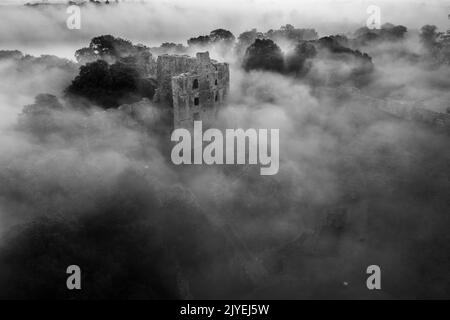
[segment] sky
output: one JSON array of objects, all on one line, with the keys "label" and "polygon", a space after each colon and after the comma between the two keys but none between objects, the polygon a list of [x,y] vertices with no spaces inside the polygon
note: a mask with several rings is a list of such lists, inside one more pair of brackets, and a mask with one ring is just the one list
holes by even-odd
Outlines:
[{"label": "sky", "polygon": [[[378,5],[381,10],[381,23],[390,22],[404,25],[411,29],[417,29],[426,24],[432,23],[438,26],[440,30],[444,31],[450,28],[448,17],[450,1],[429,1],[403,0],[392,1],[338,0],[300,0],[243,0],[219,1],[193,0],[188,2],[180,0],[164,0],[152,1],[148,0],[144,7],[135,1],[131,1],[119,7],[83,7],[81,11],[82,30],[68,30],[66,26],[67,14],[64,7],[42,9],[6,6],[0,11],[0,49],[16,48],[32,54],[54,54],[73,59],[73,52],[78,48],[88,43],[91,38],[100,34],[112,34],[151,46],[157,46],[163,42],[174,42],[186,44],[186,40],[191,37],[206,34],[217,28],[225,28],[237,35],[253,28],[263,31],[275,29],[288,23],[301,28],[315,28],[321,36],[340,33],[348,34],[365,25],[368,15],[366,11],[369,5]],[[0,4],[22,4],[23,0],[0,0]]]}]

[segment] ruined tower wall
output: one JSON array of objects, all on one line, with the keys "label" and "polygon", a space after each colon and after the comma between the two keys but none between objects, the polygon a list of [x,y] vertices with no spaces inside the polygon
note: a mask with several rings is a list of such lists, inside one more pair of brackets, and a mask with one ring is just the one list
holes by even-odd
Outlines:
[{"label": "ruined tower wall", "polygon": [[202,120],[207,127],[215,119],[219,109],[224,103],[229,91],[229,65],[225,63],[219,63],[209,58],[209,53],[198,53],[196,58],[188,58],[189,62],[185,62],[185,72],[171,78],[171,88],[173,112],[174,128],[183,128],[192,129],[194,120]]},{"label": "ruined tower wall", "polygon": [[226,63],[220,63],[210,59],[208,52],[197,53],[196,57],[191,57],[184,55],[164,55],[158,56],[156,70],[158,85],[154,100],[159,103],[167,105],[172,107],[174,128],[193,128],[193,120],[202,120],[206,125],[215,119],[220,106],[222,106],[229,91],[229,65]]},{"label": "ruined tower wall", "polygon": [[195,67],[196,63],[195,59],[188,56],[170,55],[162,55],[158,57],[157,61],[156,74],[158,83],[157,98],[158,102],[167,104],[172,105],[172,77],[176,76],[183,73],[191,71]]}]

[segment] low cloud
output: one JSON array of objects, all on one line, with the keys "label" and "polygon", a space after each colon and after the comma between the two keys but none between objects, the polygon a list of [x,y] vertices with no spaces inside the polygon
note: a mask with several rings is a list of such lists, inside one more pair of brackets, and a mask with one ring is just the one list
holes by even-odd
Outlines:
[{"label": "low cloud", "polygon": [[[263,71],[244,72],[235,56],[212,52],[212,57],[231,62],[231,88],[227,106],[220,111],[216,125],[220,128],[280,128],[280,171],[276,176],[261,177],[257,166],[174,166],[170,160],[169,135],[153,129],[161,119],[160,107],[147,100],[137,120],[123,110],[74,110],[64,103],[61,92],[73,78],[72,72],[62,68],[46,69],[34,62],[25,74],[15,71],[21,62],[10,60],[0,63],[0,109],[8,120],[1,125],[0,150],[0,297],[99,298],[387,298],[448,297],[448,218],[449,164],[448,136],[424,125],[399,119],[352,98],[345,89],[316,87],[305,80]],[[103,7],[86,9],[84,26],[76,38],[64,27],[60,9],[12,8],[22,20],[29,19],[29,23],[16,29],[10,17],[8,29],[0,28],[5,43],[58,43],[78,48],[86,45],[92,35],[109,33],[147,44],[186,39],[219,27],[229,28],[237,35],[251,25],[264,29],[273,23],[276,28],[286,16],[297,17],[295,9],[261,13],[269,8],[246,2],[238,13],[230,7],[210,6],[198,1],[186,11],[179,3],[164,2],[144,11],[130,5],[125,12]],[[424,100],[435,110],[443,110],[438,97],[446,98],[448,67],[428,69],[422,60],[412,62],[412,57],[420,52],[418,37],[396,44],[372,45],[362,48],[372,56],[375,68],[370,84],[360,90],[363,94],[385,99]],[[50,93],[59,97],[62,107],[42,117],[38,114],[21,114],[23,105],[32,104],[37,93]],[[65,291],[65,268],[74,262],[80,265],[86,276],[81,294]],[[383,293],[369,292],[365,286],[365,267],[375,263],[381,266],[383,274]],[[57,22],[61,27],[31,31],[34,23],[45,26]],[[260,8],[248,20],[238,19],[256,6]],[[260,21],[269,16],[267,24]]]}]

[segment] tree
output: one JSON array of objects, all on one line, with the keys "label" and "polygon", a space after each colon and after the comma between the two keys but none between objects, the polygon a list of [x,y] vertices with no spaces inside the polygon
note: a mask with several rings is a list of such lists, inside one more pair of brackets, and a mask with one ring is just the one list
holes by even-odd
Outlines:
[{"label": "tree", "polygon": [[283,54],[281,50],[272,40],[268,39],[256,39],[255,41],[246,51],[243,64],[243,68],[247,71],[254,70],[265,70],[269,71],[282,72],[284,68],[284,63]]},{"label": "tree", "polygon": [[224,42],[230,44],[234,42],[235,41],[235,37],[230,31],[223,29],[218,29],[211,31],[211,32],[209,36],[211,42],[215,43],[220,42]]},{"label": "tree", "polygon": [[332,36],[328,37],[324,37],[315,42],[316,49],[320,57],[322,66],[314,70],[314,75],[311,76],[314,82],[322,83],[324,80],[326,85],[342,85],[346,83],[356,87],[364,86],[371,80],[371,76],[373,69],[373,64],[372,59],[369,55],[342,45],[343,40],[341,37]]},{"label": "tree", "polygon": [[104,35],[97,37],[93,38],[90,42],[89,47],[82,48],[76,51],[75,56],[78,62],[92,62],[92,60],[102,59],[108,62],[112,63],[121,58],[129,55],[134,52],[134,48],[133,44],[129,41],[121,38],[116,38],[110,35]]},{"label": "tree", "polygon": [[356,43],[360,45],[365,45],[368,43],[378,41],[393,41],[402,40],[407,32],[407,27],[400,25],[394,25],[390,23],[384,23],[380,29],[370,29],[365,27],[358,29],[355,33],[356,39]]},{"label": "tree", "polygon": [[107,56],[118,58],[123,57],[129,55],[130,51],[133,51],[134,47],[130,41],[120,38],[116,38],[110,35],[104,35],[97,37],[93,38],[90,43],[90,47],[94,52],[96,54],[102,57]]},{"label": "tree", "polygon": [[92,62],[80,67],[80,74],[73,80],[71,85],[67,88],[66,92],[69,94],[84,97],[103,106],[106,106],[110,104],[108,101],[110,97],[109,89],[111,86],[111,77],[108,64],[102,60],[97,60],[99,61]]},{"label": "tree", "polygon": [[316,40],[318,36],[316,31],[313,29],[305,29],[295,28],[292,24],[288,24],[279,28],[281,29],[275,30],[271,29],[264,34],[265,37],[270,39],[274,41],[284,40],[288,40],[296,42],[300,41],[309,40]]},{"label": "tree", "polygon": [[186,54],[188,48],[178,43],[164,42],[166,43],[162,43],[159,47],[153,47],[151,48],[151,52],[156,55],[169,54]]},{"label": "tree", "polygon": [[223,29],[218,29],[211,31],[209,35],[203,35],[196,37],[191,38],[187,41],[189,46],[208,47],[206,46],[224,43],[225,44],[231,44],[235,41],[235,37],[230,31]]},{"label": "tree", "polygon": [[311,60],[317,55],[317,51],[315,47],[312,43],[304,41],[305,42],[299,42],[291,54],[287,55],[286,60],[286,71],[293,74],[297,76],[302,76],[306,74],[309,70],[311,66]]},{"label": "tree", "polygon": [[421,28],[420,38],[422,43],[425,47],[425,48],[430,49],[434,48],[437,44],[437,40],[439,36],[439,34],[437,31],[437,27],[434,25],[426,25]]},{"label": "tree", "polygon": [[394,28],[395,26],[394,24],[387,22],[388,23],[384,23],[381,27],[381,29],[389,30],[390,29]]},{"label": "tree", "polygon": [[35,97],[35,101],[33,104],[24,106],[21,114],[19,115],[18,128],[30,133],[35,137],[39,138],[43,138],[50,134],[58,131],[64,124],[59,121],[58,112],[64,110],[64,108],[56,96],[49,94],[40,94]]},{"label": "tree", "polygon": [[95,54],[93,50],[89,47],[85,47],[80,49],[75,52],[75,57],[77,61],[78,62],[82,64],[93,62],[100,58],[97,54]]},{"label": "tree", "polygon": [[35,98],[34,104],[26,105],[23,109],[23,114],[31,115],[42,114],[47,114],[55,110],[62,110],[63,107],[56,96],[49,94],[38,94]]},{"label": "tree", "polygon": [[10,59],[19,60],[23,58],[24,56],[22,52],[17,50],[0,50],[0,60],[5,59]]},{"label": "tree", "polygon": [[127,63],[117,62],[111,65],[102,60],[98,60],[81,66],[79,75],[74,79],[72,83],[66,90],[66,94],[70,96],[77,96],[85,98],[105,108],[115,108],[124,103],[132,103],[138,101],[144,97],[152,99],[155,89],[154,83],[147,81],[140,76],[135,65],[131,62]]},{"label": "tree", "polygon": [[101,35],[103,36],[96,37],[91,40],[89,46],[80,49],[75,52],[75,58],[79,63],[84,64],[98,60],[103,60],[111,64],[131,57],[135,58],[135,59],[142,70],[146,69],[146,65],[150,63],[152,56],[149,48],[143,45],[134,45],[129,41],[121,38],[117,38],[110,35]]},{"label": "tree", "polygon": [[239,44],[242,44],[248,46],[252,44],[256,39],[262,39],[264,38],[264,34],[262,32],[258,32],[257,29],[252,29],[251,31],[247,31],[242,33],[238,36],[238,40]]},{"label": "tree", "polygon": [[403,39],[405,34],[407,33],[407,29],[406,27],[401,25],[398,25],[393,27],[388,30],[388,37],[392,40],[394,40]]},{"label": "tree", "polygon": [[121,92],[125,95],[129,92],[133,92],[137,91],[138,87],[139,79],[139,75],[135,68],[131,65],[123,63],[116,63],[112,65],[109,68],[111,80],[111,89],[115,92]]},{"label": "tree", "polygon": [[199,36],[195,38],[191,38],[187,41],[189,46],[195,46],[204,47],[209,45],[211,41],[211,40],[209,36]]},{"label": "tree", "polygon": [[258,32],[257,29],[252,29],[251,31],[247,31],[242,33],[238,36],[238,39],[236,47],[236,51],[239,57],[243,56],[248,47],[252,44],[253,44],[256,39],[263,39],[265,38],[263,33],[262,32]]}]

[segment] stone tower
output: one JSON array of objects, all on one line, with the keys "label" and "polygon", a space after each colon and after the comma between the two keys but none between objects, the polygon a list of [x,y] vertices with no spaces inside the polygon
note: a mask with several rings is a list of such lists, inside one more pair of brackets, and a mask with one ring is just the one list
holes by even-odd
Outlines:
[{"label": "stone tower", "polygon": [[201,120],[207,125],[213,121],[219,109],[224,103],[226,97],[229,91],[229,65],[226,63],[220,63],[210,59],[208,52],[197,53],[195,58],[183,55],[163,55],[158,57],[157,64],[157,79],[159,87],[157,91],[157,101],[171,105],[173,109],[173,114],[174,128],[181,128],[192,129],[194,120]]}]

